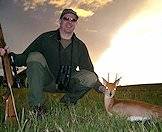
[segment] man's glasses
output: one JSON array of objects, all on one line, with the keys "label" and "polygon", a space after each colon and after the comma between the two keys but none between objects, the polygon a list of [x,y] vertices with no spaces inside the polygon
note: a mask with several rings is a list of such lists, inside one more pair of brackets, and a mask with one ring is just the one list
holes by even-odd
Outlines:
[{"label": "man's glasses", "polygon": [[65,17],[61,18],[65,21],[67,21],[76,22],[77,20],[78,19],[74,19],[69,17]]}]

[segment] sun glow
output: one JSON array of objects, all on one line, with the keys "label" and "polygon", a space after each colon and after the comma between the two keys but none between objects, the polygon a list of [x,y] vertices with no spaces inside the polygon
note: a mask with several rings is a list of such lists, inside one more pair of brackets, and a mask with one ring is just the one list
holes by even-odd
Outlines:
[{"label": "sun glow", "polygon": [[142,7],[142,10],[127,21],[118,31],[114,36],[111,42],[111,46],[106,50],[98,61],[95,66],[95,70],[100,77],[106,77],[108,72],[114,74],[118,73],[122,78],[120,82],[121,85],[141,84],[152,83],[162,83],[162,78],[161,76],[162,72],[161,68],[162,68],[161,58],[162,54],[161,50],[162,48],[162,1],[157,0],[153,2],[148,0],[144,7]]}]

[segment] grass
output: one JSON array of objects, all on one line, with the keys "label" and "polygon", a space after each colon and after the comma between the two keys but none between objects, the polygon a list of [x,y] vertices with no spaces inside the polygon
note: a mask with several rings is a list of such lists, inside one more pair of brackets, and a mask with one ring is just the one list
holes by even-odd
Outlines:
[{"label": "grass", "polygon": [[[96,92],[92,90],[81,99],[76,106],[72,106],[68,108],[59,103],[59,99],[64,95],[62,94],[52,94],[46,93],[45,96],[46,104],[48,111],[47,115],[42,119],[38,120],[36,116],[28,112],[29,107],[27,104],[27,98],[26,100],[27,92],[26,88],[18,90],[14,88],[14,94],[16,102],[17,109],[19,116],[21,127],[9,124],[8,125],[0,124],[0,131],[9,132],[15,132],[19,131],[28,132],[53,132],[57,131],[64,132],[103,132],[107,131],[108,132],[158,132],[162,131],[162,121],[157,119],[145,122],[132,122],[134,123],[128,121],[124,118],[122,118],[117,115],[112,116],[107,113],[104,108],[103,95]],[[162,106],[162,85],[142,85],[138,86],[132,86],[120,87],[116,94],[116,98],[121,98],[125,99],[126,98],[140,100],[150,103]],[[0,118],[2,121],[3,115],[4,117],[3,103],[0,103]],[[4,91],[1,87],[0,97]]]}]

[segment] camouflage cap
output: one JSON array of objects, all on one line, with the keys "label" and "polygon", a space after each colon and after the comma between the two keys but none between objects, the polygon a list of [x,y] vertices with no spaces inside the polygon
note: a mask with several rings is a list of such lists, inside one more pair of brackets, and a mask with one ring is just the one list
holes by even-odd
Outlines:
[{"label": "camouflage cap", "polygon": [[70,9],[64,9],[61,14],[60,19],[66,14],[74,14],[76,17],[77,20],[79,18],[77,14],[74,10]]}]

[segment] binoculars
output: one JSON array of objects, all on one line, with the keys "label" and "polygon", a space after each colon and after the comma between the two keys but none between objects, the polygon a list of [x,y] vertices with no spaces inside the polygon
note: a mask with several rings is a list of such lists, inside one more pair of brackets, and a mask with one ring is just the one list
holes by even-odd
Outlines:
[{"label": "binoculars", "polygon": [[61,90],[68,90],[70,80],[71,74],[71,66],[63,65],[61,65],[59,69],[58,75],[56,80],[56,84],[58,84],[58,88]]}]

